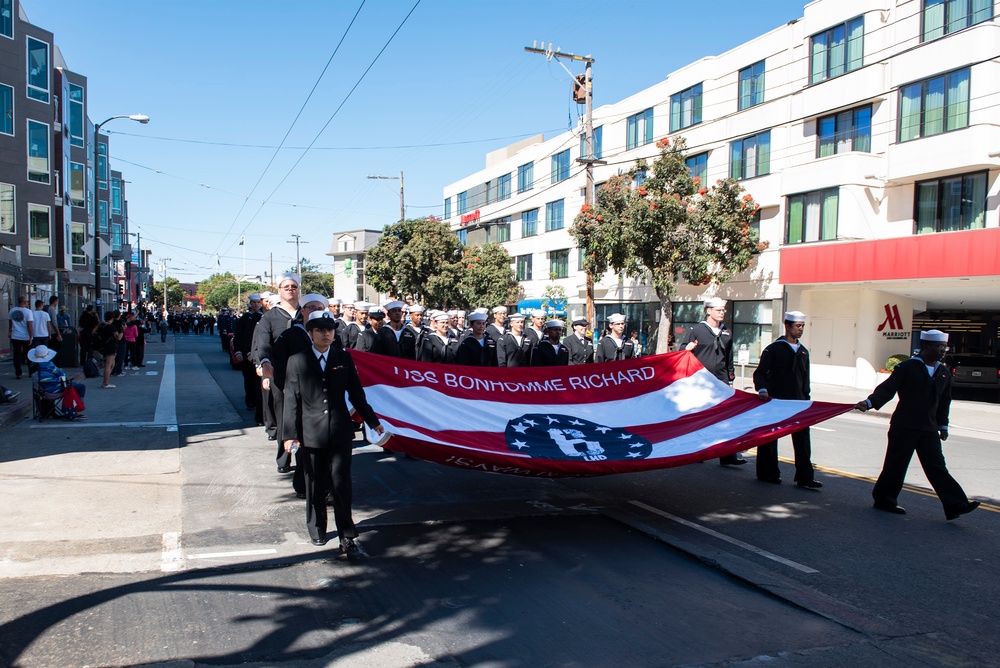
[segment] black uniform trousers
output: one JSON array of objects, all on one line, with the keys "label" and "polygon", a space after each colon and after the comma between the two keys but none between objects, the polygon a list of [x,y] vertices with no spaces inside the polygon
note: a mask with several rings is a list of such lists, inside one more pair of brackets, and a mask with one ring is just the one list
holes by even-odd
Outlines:
[{"label": "black uniform trousers", "polygon": [[254,409],[255,415],[255,421],[258,425],[263,423],[262,405],[261,382],[256,373],[256,368],[252,361],[244,358],[240,367],[244,380],[245,404],[248,409]]},{"label": "black uniform trousers", "polygon": [[325,539],[328,519],[326,501],[328,494],[332,494],[335,527],[340,538],[355,538],[358,534],[351,514],[352,498],[352,481],[351,474],[352,452],[352,443],[348,442],[327,448],[315,448],[301,447],[297,454],[298,461],[304,472],[304,480],[307,510],[306,523],[311,539]]},{"label": "black uniform trousers", "polygon": [[871,493],[877,505],[896,505],[898,495],[904,483],[906,472],[914,452],[916,452],[922,468],[928,480],[937,494],[946,511],[967,502],[968,498],[960,485],[951,475],[947,469],[938,432],[903,428],[892,425],[888,432],[888,444],[883,469]]},{"label": "black uniform trousers", "polygon": [[[795,474],[794,481],[799,482],[808,482],[814,479],[815,472],[811,460],[811,443],[810,430],[807,428],[801,431],[791,434],[795,463]],[[757,446],[756,465],[756,478],[765,480],[780,479],[778,456],[778,441],[776,440]]]}]

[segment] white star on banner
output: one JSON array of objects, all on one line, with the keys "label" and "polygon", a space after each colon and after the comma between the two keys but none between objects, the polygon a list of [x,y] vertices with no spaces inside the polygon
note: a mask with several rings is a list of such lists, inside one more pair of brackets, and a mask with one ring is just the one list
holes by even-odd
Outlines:
[{"label": "white star on banner", "polygon": [[520,449],[525,449],[523,448],[529,447],[525,442],[518,440],[516,440],[511,444]]},{"label": "white star on banner", "polygon": [[524,423],[529,425],[529,426],[533,427],[537,425],[537,423],[532,420],[525,420]]},{"label": "white star on banner", "polygon": [[602,434],[606,433],[611,430],[609,427],[597,427],[596,430],[601,432]]},{"label": "white star on banner", "polygon": [[528,428],[525,424],[520,424],[518,425],[512,425],[512,428],[519,433],[523,433],[522,434],[526,432]]},{"label": "white star on banner", "polygon": [[630,440],[632,437],[632,435],[623,433],[620,437],[621,440]]},{"label": "white star on banner", "polygon": [[631,452],[626,455],[630,458],[637,458],[642,456],[642,452]]},{"label": "white star on banner", "polygon": [[559,423],[559,420],[554,418],[550,416],[546,416],[547,421],[550,425],[554,423]]},{"label": "white star on banner", "polygon": [[570,424],[574,426],[582,426],[585,424],[584,423],[579,421],[579,420],[574,419]]}]

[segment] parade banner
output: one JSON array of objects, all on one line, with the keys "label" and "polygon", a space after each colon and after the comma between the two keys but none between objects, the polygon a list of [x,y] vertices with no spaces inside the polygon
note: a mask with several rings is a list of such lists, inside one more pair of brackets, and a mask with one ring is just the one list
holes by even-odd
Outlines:
[{"label": "parade banner", "polygon": [[491,368],[428,364],[351,350],[369,402],[391,436],[385,447],[417,458],[452,466],[495,473],[535,477],[593,476],[682,466],[746,450],[851,410],[854,405],[772,399],[763,403],[755,393],[738,391],[715,378],[687,351],[607,363],[559,367]]}]

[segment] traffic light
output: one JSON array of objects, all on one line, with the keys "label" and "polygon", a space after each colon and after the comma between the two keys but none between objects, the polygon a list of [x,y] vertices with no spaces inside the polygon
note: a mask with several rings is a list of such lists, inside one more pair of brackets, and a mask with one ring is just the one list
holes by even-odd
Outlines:
[{"label": "traffic light", "polygon": [[580,74],[575,77],[572,96],[574,101],[578,104],[585,104],[587,96],[586,87],[586,74]]},{"label": "traffic light", "polygon": [[119,283],[118,288],[119,286],[119,295],[123,296],[125,293],[124,285],[123,283]]}]

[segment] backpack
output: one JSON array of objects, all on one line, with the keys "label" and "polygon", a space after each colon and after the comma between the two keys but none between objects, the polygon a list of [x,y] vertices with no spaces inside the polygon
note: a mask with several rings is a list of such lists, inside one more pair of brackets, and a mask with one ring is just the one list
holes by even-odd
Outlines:
[{"label": "backpack", "polygon": [[90,378],[98,377],[100,374],[96,364],[93,359],[86,359],[83,364],[82,367],[85,377]]}]

